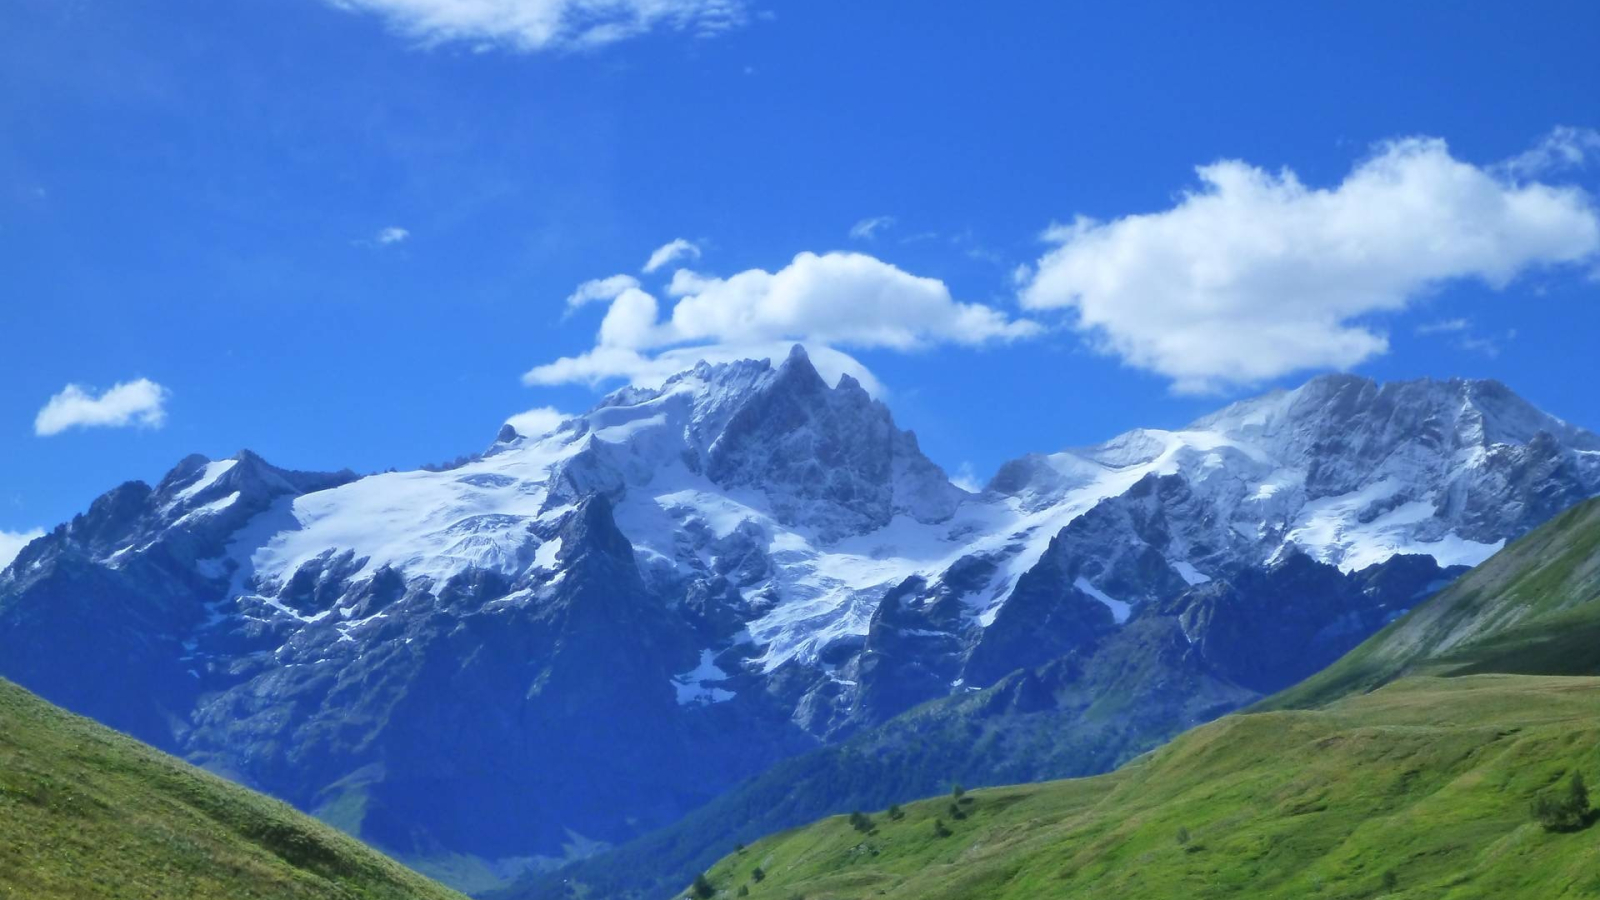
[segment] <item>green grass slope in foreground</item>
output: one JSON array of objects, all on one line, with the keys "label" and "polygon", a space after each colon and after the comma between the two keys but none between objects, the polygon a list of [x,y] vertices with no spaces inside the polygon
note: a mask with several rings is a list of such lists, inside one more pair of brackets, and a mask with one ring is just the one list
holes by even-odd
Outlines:
[{"label": "green grass slope in foreground", "polygon": [[1600,674],[1600,502],[1600,498],[1578,504],[1506,548],[1318,674],[1256,706],[1255,710],[1314,707],[1354,692],[1369,690],[1406,673],[1457,675],[1488,673],[1585,675]]},{"label": "green grass slope in foreground", "polygon": [[0,680],[0,897],[5,900],[203,898],[290,900],[294,898],[460,900],[464,898],[286,805],[220,779],[108,729],[58,709],[9,682]]},{"label": "green grass slope in foreground", "polygon": [[1321,709],[1236,715],[1202,727],[1106,776],[978,791],[906,805],[899,820],[875,811],[867,833],[840,816],[763,840],[719,862],[708,874],[717,896],[817,900],[884,897],[929,900],[1046,900],[1050,898],[1442,898],[1600,898],[1600,826],[1567,833],[1548,832],[1532,820],[1529,804],[1542,792],[1560,790],[1573,771],[1600,785],[1600,679],[1494,675],[1451,678],[1413,677]]}]

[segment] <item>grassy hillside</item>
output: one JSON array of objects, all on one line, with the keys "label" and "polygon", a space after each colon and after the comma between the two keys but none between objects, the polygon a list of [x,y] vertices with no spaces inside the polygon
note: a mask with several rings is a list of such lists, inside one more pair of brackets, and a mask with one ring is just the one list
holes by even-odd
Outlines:
[{"label": "grassy hillside", "polygon": [[1600,679],[1494,675],[1454,678],[1413,677],[1321,709],[1238,715],[1200,727],[1113,773],[1092,778],[985,790],[906,805],[897,820],[884,811],[872,812],[869,832],[840,816],[763,840],[719,862],[707,875],[716,896],[818,900],[882,897],[934,900],[1047,900],[1053,898],[1497,898],[1600,897],[1600,829],[1549,832],[1531,820],[1530,801],[1542,792],[1558,791],[1574,771],[1600,783]]},{"label": "grassy hillside", "polygon": [[1579,504],[1515,542],[1320,673],[1258,705],[1257,709],[1307,708],[1377,686],[1409,672],[1452,675],[1492,672],[1523,674],[1600,674],[1600,498]]},{"label": "grassy hillside", "polygon": [[189,898],[286,898],[462,900],[461,896],[427,880],[352,839],[276,801],[231,784],[101,726],[58,709],[13,684],[0,680],[0,897],[9,900]]}]

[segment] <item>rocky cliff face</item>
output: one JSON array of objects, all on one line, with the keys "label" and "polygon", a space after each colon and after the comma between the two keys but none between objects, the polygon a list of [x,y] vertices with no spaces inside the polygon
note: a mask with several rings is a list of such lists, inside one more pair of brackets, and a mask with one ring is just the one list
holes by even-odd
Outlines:
[{"label": "rocky cliff face", "polygon": [[299,804],[414,860],[463,854],[516,867],[584,841],[618,841],[673,818],[778,759],[877,727],[921,702],[954,702],[1033,670],[995,709],[1076,709],[1108,690],[1149,700],[1084,761],[1098,766],[1142,737],[1224,710],[1341,652],[1443,582],[1574,499],[1600,493],[1600,438],[1539,412],[1496,383],[1459,381],[1388,384],[1340,375],[1232,406],[1179,431],[1137,430],[1094,447],[1015,460],[979,495],[956,489],[884,407],[848,378],[829,386],[799,349],[778,367],[761,360],[691,368],[656,390],[625,389],[544,436],[503,431],[485,452],[447,470],[323,475],[278,470],[247,451],[230,460],[185,459],[156,487],[130,482],[26,549],[0,577],[0,673],[60,703]]}]

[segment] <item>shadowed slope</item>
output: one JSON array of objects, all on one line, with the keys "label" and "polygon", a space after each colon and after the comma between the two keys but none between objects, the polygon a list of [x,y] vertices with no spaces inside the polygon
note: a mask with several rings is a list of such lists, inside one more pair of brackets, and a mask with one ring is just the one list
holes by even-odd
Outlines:
[{"label": "shadowed slope", "polygon": [[1369,690],[1411,671],[1448,676],[1492,672],[1530,674],[1600,674],[1600,498],[1580,503],[1500,552],[1317,675],[1261,703],[1261,709],[1316,706],[1355,692]]},{"label": "shadowed slope", "polygon": [[227,782],[108,729],[54,707],[9,682],[0,680],[0,897],[33,900],[85,900],[89,898],[345,898],[371,900],[460,900],[460,895],[426,879],[351,838],[280,803]]}]

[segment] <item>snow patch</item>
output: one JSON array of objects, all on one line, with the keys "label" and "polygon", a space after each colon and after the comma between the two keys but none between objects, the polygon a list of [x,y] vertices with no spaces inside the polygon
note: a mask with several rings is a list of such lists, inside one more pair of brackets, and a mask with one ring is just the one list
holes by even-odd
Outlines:
[{"label": "snow patch", "polygon": [[1120,624],[1126,622],[1131,614],[1132,608],[1128,603],[1114,599],[1098,589],[1086,579],[1080,576],[1075,580],[1074,585],[1077,589],[1101,602],[1111,609],[1115,621]]},{"label": "snow patch", "polygon": [[1209,582],[1211,577],[1199,571],[1189,561],[1178,561],[1172,563],[1173,567],[1184,580],[1192,586]]},{"label": "snow patch", "polygon": [[672,678],[678,705],[705,704],[724,702],[737,696],[734,692],[711,686],[706,683],[725,681],[729,676],[714,664],[714,652],[709,649],[701,651],[699,662],[695,668]]}]

